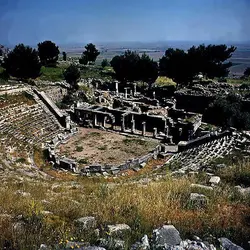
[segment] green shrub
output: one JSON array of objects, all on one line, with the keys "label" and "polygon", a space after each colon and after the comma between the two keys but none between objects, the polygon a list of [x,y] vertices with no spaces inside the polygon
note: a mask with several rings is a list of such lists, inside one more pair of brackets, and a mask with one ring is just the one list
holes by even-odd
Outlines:
[{"label": "green shrub", "polygon": [[77,152],[82,152],[83,151],[83,147],[81,146],[77,146],[76,149]]}]

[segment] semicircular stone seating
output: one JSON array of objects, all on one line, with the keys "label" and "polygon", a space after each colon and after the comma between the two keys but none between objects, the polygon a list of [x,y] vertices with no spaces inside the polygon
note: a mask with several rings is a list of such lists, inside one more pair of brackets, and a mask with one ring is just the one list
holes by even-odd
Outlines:
[{"label": "semicircular stone seating", "polygon": [[21,145],[27,145],[31,144],[36,145],[40,144],[49,140],[59,132],[62,128],[54,116],[40,103],[35,101],[31,105],[27,103],[18,101],[16,102],[6,103],[0,109],[0,135],[1,143],[5,144],[5,146],[15,146],[15,142]]},{"label": "semicircular stone seating", "polygon": [[235,153],[240,151],[242,155],[246,158],[248,158],[250,154],[250,141],[243,133],[235,132],[231,135],[227,135],[219,139],[214,140],[190,149],[179,152],[174,155],[165,163],[178,166],[182,170],[186,171],[187,170],[195,171],[200,169],[210,163],[215,159],[222,158],[227,155]]}]

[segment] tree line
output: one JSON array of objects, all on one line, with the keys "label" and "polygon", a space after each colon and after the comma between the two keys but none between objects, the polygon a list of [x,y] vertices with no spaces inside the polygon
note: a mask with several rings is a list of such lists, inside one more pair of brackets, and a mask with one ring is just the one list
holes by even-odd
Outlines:
[{"label": "tree line", "polygon": [[[3,50],[3,46],[0,46],[0,56],[4,56],[3,63],[2,61],[1,65],[5,70],[8,75],[22,79],[35,78],[39,77],[41,74],[41,66],[51,67],[55,67],[59,58],[60,53],[59,48],[56,44],[51,41],[45,41],[37,44],[37,49],[34,49],[29,46],[25,46],[24,44],[17,44],[13,50],[4,55]],[[86,64],[90,63],[94,63],[96,59],[100,52],[96,50],[95,45],[90,43],[85,46],[85,51],[83,52],[86,62]],[[65,61],[67,60],[67,56],[66,52],[62,52],[63,60]]]},{"label": "tree line", "polygon": [[[204,77],[211,78],[228,76],[230,67],[233,65],[229,60],[236,49],[234,46],[228,47],[225,45],[210,45],[206,46],[203,44],[196,47],[194,46],[186,51],[179,49],[168,48],[162,58],[157,62],[144,53],[141,55],[134,51],[127,50],[124,54],[120,55],[114,56],[109,63],[106,58],[102,62],[103,68],[109,65],[113,67],[115,73],[114,77],[118,80],[125,83],[131,81],[142,81],[148,83],[150,87],[155,81],[159,75],[168,77],[172,79],[178,84],[188,84],[192,82],[198,74],[202,74]],[[12,76],[25,79],[38,77],[42,66],[52,67],[56,65],[60,52],[58,46],[54,43],[50,41],[45,41],[37,44],[37,50],[23,44],[18,45],[4,57],[2,67],[5,68],[7,73]],[[78,63],[85,65],[90,64],[94,64],[100,53],[94,44],[91,43],[86,45],[81,57]],[[63,60],[67,61],[67,54],[63,51]],[[246,70],[245,74],[249,74],[249,70]],[[72,70],[73,65],[70,70],[76,72],[76,70]]]}]

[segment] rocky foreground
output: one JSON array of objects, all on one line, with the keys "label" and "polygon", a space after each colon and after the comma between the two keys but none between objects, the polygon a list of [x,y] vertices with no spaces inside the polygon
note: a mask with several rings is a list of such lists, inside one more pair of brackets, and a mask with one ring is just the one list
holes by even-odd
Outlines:
[{"label": "rocky foreground", "polygon": [[[106,238],[98,238],[96,246],[91,246],[89,243],[83,242],[72,241],[60,242],[57,249],[63,250],[70,249],[93,250],[110,250],[114,249],[119,250],[123,250],[127,249],[134,250],[214,250],[218,249],[227,250],[244,250],[243,248],[235,244],[228,239],[223,237],[217,239],[210,234],[206,239],[201,240],[198,236],[194,236],[190,239],[182,239],[177,229],[172,225],[165,225],[152,231],[152,237],[148,237],[148,235],[144,235],[141,240],[131,245],[131,247],[128,247],[128,243],[126,240],[131,232],[131,228],[126,224],[117,224],[115,225],[107,225]],[[99,229],[95,229],[96,221],[94,217],[83,217],[75,220],[75,224],[79,226],[79,230],[84,230],[93,231],[99,237]],[[52,249],[48,246],[42,244],[38,250],[47,250]]]}]

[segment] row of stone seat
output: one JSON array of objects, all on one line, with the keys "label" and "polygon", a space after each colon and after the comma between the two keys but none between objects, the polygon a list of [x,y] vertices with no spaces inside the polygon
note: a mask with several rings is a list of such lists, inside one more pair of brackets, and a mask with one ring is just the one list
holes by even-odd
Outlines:
[{"label": "row of stone seat", "polygon": [[11,137],[13,137],[19,141],[23,143],[35,144],[44,142],[49,140],[53,136],[60,131],[61,128],[54,116],[47,110],[44,110],[44,108],[41,104],[37,103],[32,105],[28,105],[24,103],[20,102],[21,103],[13,103],[2,108],[0,108],[0,130],[1,138],[2,142],[7,143],[11,143]]},{"label": "row of stone seat", "polygon": [[220,158],[231,153],[237,149],[237,147],[240,151],[242,147],[246,147],[247,144],[250,149],[250,141],[249,141],[239,133],[237,133],[231,136],[226,136],[222,138],[208,142],[197,147],[192,148],[176,154],[171,157],[167,162],[171,164],[171,165],[175,165],[184,170],[190,169],[194,170],[198,170],[200,167],[210,163],[213,159]]}]

